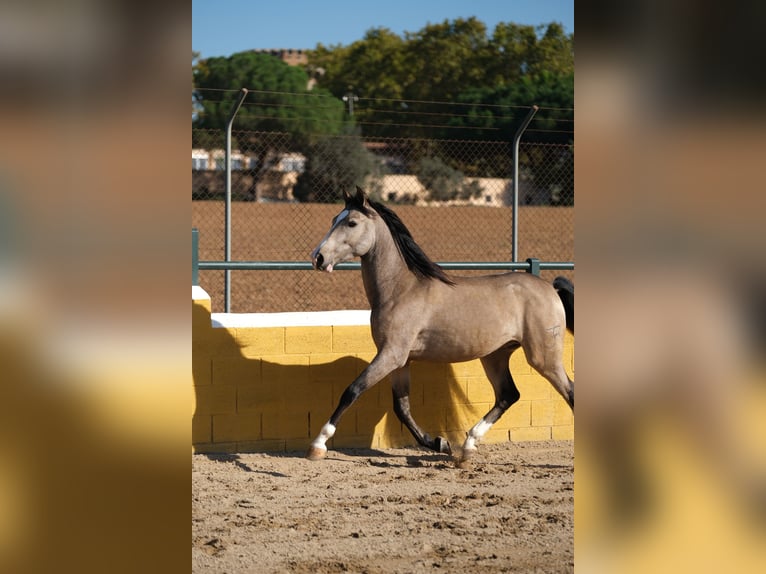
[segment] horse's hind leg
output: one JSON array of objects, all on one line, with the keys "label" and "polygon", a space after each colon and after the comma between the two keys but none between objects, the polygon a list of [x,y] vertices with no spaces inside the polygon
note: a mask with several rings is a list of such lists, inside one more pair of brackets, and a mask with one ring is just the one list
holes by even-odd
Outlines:
[{"label": "horse's hind leg", "polygon": [[569,404],[570,408],[574,409],[574,383],[567,374],[562,362],[563,345],[561,329],[553,328],[546,330],[546,336],[543,340],[536,343],[525,341],[524,350],[529,364],[540,374],[550,382],[557,391]]},{"label": "horse's hind leg", "polygon": [[419,444],[434,451],[451,454],[451,448],[448,441],[442,437],[438,436],[432,439],[427,433],[424,433],[414,420],[410,411],[409,393],[410,387],[410,378],[409,367],[405,366],[391,373],[394,412],[402,423],[407,427]]},{"label": "horse's hind leg", "polygon": [[486,433],[497,420],[504,414],[507,409],[519,399],[520,395],[511,375],[508,364],[510,356],[517,347],[500,349],[480,359],[485,372],[493,387],[495,394],[495,403],[492,408],[469,432],[462,449],[461,462],[465,462],[471,458],[476,451],[476,444]]}]

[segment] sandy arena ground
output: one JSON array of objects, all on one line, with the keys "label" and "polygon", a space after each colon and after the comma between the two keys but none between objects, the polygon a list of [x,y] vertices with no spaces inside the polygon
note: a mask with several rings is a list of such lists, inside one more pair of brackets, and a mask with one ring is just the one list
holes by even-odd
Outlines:
[{"label": "sandy arena ground", "polygon": [[326,460],[309,462],[299,453],[216,455],[193,455],[192,552],[193,573],[340,573],[502,572],[549,573],[573,572],[574,443],[569,441],[481,445],[471,468],[457,469],[448,457],[412,447],[382,451],[363,449],[330,450]]}]

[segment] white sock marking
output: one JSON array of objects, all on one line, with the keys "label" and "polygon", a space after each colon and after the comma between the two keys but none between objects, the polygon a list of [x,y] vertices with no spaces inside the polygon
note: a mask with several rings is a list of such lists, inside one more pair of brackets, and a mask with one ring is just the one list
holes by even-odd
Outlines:
[{"label": "white sock marking", "polygon": [[476,444],[486,433],[493,425],[482,418],[469,432],[468,436],[465,441],[463,447],[464,450],[476,450]]},{"label": "white sock marking", "polygon": [[327,450],[326,443],[335,433],[336,427],[328,422],[322,428],[319,434],[316,439],[312,442],[311,446],[323,450]]}]

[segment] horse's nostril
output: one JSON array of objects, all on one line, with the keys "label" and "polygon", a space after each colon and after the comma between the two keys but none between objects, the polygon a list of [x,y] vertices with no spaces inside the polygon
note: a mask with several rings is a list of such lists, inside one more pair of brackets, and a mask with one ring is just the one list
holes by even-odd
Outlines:
[{"label": "horse's nostril", "polygon": [[316,262],[316,268],[318,269],[322,269],[324,259],[321,253],[318,253],[315,260]]}]

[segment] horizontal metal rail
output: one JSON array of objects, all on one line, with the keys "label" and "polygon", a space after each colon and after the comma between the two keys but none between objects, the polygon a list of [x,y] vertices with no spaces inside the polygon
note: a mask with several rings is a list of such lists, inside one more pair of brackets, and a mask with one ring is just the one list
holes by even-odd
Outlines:
[{"label": "horizontal metal rail", "polygon": [[[534,273],[545,270],[574,270],[574,262],[546,262],[531,258],[523,262],[441,262],[437,263],[445,270],[492,270],[525,271]],[[198,267],[200,271],[215,270],[283,270],[287,271],[306,270],[313,270],[312,263],[307,261],[198,261]],[[333,268],[336,270],[360,270],[362,265],[358,262],[339,263]]]}]

